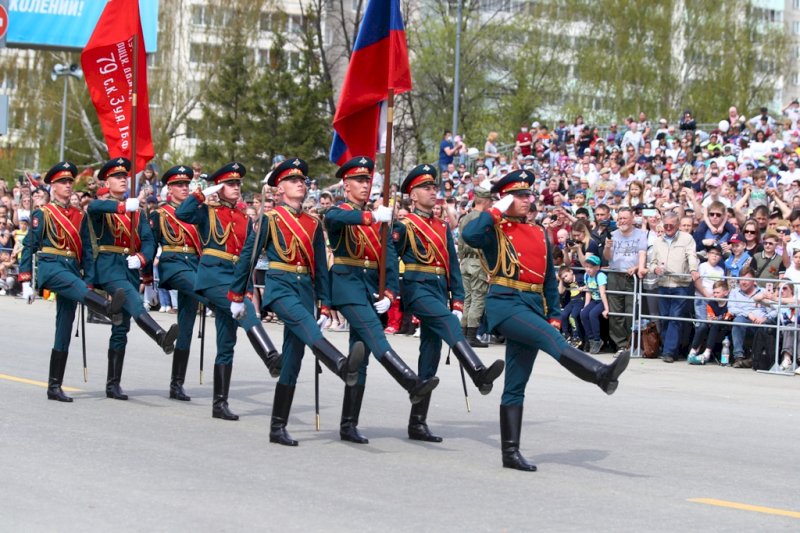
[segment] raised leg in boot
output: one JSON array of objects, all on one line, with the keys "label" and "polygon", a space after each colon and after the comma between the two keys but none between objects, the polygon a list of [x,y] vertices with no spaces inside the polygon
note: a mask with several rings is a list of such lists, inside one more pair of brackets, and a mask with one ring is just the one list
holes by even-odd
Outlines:
[{"label": "raised leg in boot", "polygon": [[413,404],[419,403],[435,389],[439,382],[439,378],[435,376],[424,380],[419,378],[413,371],[400,357],[395,351],[391,350],[384,353],[380,359],[381,364],[386,368],[389,373],[409,394],[412,405]]},{"label": "raised leg in boot", "polygon": [[61,386],[62,386],[68,354],[67,352],[63,351],[52,350],[51,353],[47,394],[47,399],[62,402],[71,402],[74,400],[64,393]]},{"label": "raised leg in boot", "polygon": [[232,363],[226,364],[215,364],[214,367],[213,399],[212,410],[212,417],[221,419],[234,421],[239,419],[239,416],[230,411],[228,404],[228,398],[232,369]]},{"label": "raised leg in boot", "polygon": [[493,382],[502,374],[505,364],[503,360],[497,360],[487,368],[476,354],[467,340],[462,340],[452,346],[453,351],[459,361],[463,366],[475,385],[483,395],[489,394],[493,387]]},{"label": "raised leg in boot", "polygon": [[286,431],[286,427],[294,395],[295,387],[278,383],[276,386],[271,421],[269,438],[271,443],[277,443],[286,446],[297,446],[299,442],[291,438],[293,437]]},{"label": "raised leg in boot", "polygon": [[519,451],[521,428],[523,409],[523,405],[500,405],[500,412],[501,446],[503,467],[525,471],[536,471],[537,467],[526,460]]},{"label": "raised leg in boot", "polygon": [[247,331],[247,336],[256,352],[266,366],[269,371],[271,376],[276,378],[280,376],[282,365],[282,357],[275,347],[262,325],[259,323]]},{"label": "raised leg in boot", "polygon": [[188,362],[190,351],[182,349],[175,349],[173,356],[172,369],[170,385],[170,398],[182,401],[189,401],[192,399],[186,393],[183,387],[187,370]]},{"label": "raised leg in boot", "polygon": [[177,324],[171,325],[169,329],[165,331],[148,313],[143,313],[134,319],[138,326],[151,338],[159,345],[166,354],[171,354],[174,349],[174,345],[178,335],[179,331]]},{"label": "raised leg in boot", "polygon": [[409,439],[428,442],[442,442],[442,437],[432,434],[427,424],[426,420],[431,398],[430,393],[418,403],[412,405],[409,421],[408,430]]},{"label": "raised leg in boot", "polygon": [[363,343],[359,341],[355,342],[352,347],[349,356],[345,357],[332,343],[323,337],[314,343],[312,347],[312,351],[319,361],[335,374],[339,376],[347,385],[352,386],[356,384],[358,377],[358,371],[364,359],[365,353],[365,348]]},{"label": "raised leg in boot", "polygon": [[366,444],[370,441],[360,433],[357,428],[365,387],[364,385],[345,386],[340,427],[340,436],[341,440],[361,444]]},{"label": "raised leg in boot", "polygon": [[118,400],[128,400],[128,395],[123,392],[120,385],[125,353],[124,350],[114,350],[110,349],[108,352],[108,368],[106,390],[106,397]]},{"label": "raised leg in boot", "polygon": [[618,384],[618,378],[628,365],[630,357],[630,351],[626,350],[620,353],[611,364],[607,365],[595,359],[586,353],[571,346],[567,345],[562,350],[558,361],[573,374],[583,380],[596,384],[605,392],[610,395],[616,391]]},{"label": "raised leg in boot", "polygon": [[114,292],[110,301],[93,291],[89,291],[84,298],[84,304],[93,312],[101,315],[107,318],[115,325],[120,325],[122,321],[122,311],[125,300],[125,293],[123,289],[119,288]]}]

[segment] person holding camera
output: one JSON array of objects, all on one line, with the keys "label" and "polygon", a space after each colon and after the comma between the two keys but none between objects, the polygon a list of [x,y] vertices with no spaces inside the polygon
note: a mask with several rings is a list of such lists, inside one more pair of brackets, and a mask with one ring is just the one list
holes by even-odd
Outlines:
[{"label": "person holding camera", "polygon": [[646,259],[648,245],[647,232],[633,226],[633,211],[627,207],[621,207],[617,214],[617,227],[606,240],[603,254],[609,265],[608,280],[608,296],[610,312],[609,321],[609,336],[617,346],[619,355],[630,348],[629,335],[632,325],[632,317],[617,315],[633,309],[633,297],[634,283],[633,276],[638,276],[641,280],[647,274]]}]

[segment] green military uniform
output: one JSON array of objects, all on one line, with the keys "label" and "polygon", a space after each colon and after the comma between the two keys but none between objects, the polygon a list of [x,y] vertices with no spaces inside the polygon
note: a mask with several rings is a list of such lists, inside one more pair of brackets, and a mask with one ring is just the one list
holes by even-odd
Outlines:
[{"label": "green military uniform", "polygon": [[[364,205],[351,202],[344,202],[333,207],[326,213],[325,222],[334,259],[334,264],[331,270],[331,303],[349,321],[351,352],[356,342],[362,342],[398,383],[409,393],[412,403],[420,403],[438,384],[438,378],[420,379],[390,346],[373,303],[378,292],[379,278],[378,266],[381,261],[382,247],[380,236],[380,224],[373,222],[373,212],[366,210]],[[366,367],[369,359],[365,355],[356,386],[345,386],[340,432],[342,440],[367,444],[368,440],[358,432],[357,427],[366,379]],[[356,157],[342,165],[337,172],[337,177],[343,180],[371,180],[374,162],[368,157]],[[386,292],[393,298],[398,290],[398,263],[391,239],[388,240],[384,267],[386,271]]]},{"label": "green military uniform", "polygon": [[[199,304],[208,304],[207,300],[195,292],[196,273],[202,248],[197,229],[192,225],[177,219],[176,210],[179,205],[171,201],[152,211],[149,219],[156,244],[161,247],[158,265],[159,287],[168,290],[175,290],[179,293],[177,303],[179,333],[175,343],[170,384],[170,398],[182,401],[191,401],[183,388],[188,364],[191,342]],[[161,177],[167,185],[190,182],[192,172],[189,166],[181,165],[170,168]]]},{"label": "green military uniform", "polygon": [[[38,258],[36,288],[48,289],[56,294],[56,319],[55,338],[51,355],[47,394],[48,399],[71,403],[72,399],[65,395],[61,387],[63,380],[77,304],[81,303],[119,324],[123,318],[120,313],[125,297],[124,292],[117,290],[111,303],[90,289],[84,279],[92,280],[94,264],[86,220],[82,211],[54,200],[32,213],[31,228],[24,239],[18,279],[29,292],[32,279],[34,258]],[[75,165],[70,162],[61,162],[50,169],[43,180],[47,184],[63,181],[73,182],[77,171]]]},{"label": "green military uniform", "polygon": [[[137,257],[141,268],[152,262],[155,252],[155,244],[149,224],[140,209],[126,212],[126,200],[93,200],[87,208],[93,245],[96,249],[95,284],[110,293],[120,290],[124,291],[125,297],[121,324],[112,325],[108,354],[108,372],[106,390],[106,397],[123,400],[129,399],[122,391],[120,384],[131,317],[142,330],[149,336],[168,354],[172,353],[178,332],[177,326],[173,325],[166,332],[145,310],[144,303],[139,292],[140,274],[139,269],[129,268],[129,257]],[[98,176],[100,180],[123,179],[129,175],[131,166],[130,161],[124,158],[117,158],[107,162],[101,169]]]},{"label": "green military uniform", "polygon": [[[317,358],[350,386],[355,385],[364,355],[363,344],[357,342],[349,358],[340,353],[322,334],[314,315],[318,306],[321,315],[330,317],[330,282],[322,224],[317,218],[286,204],[281,204],[262,216],[257,233],[250,232],[242,253],[246,257],[251,257],[254,249],[265,252],[268,265],[265,275],[265,286],[262,308],[270,307],[284,323],[283,362],[280,378],[275,390],[269,441],[295,447],[299,443],[291,437],[286,428],[305,347],[310,347]],[[285,180],[307,180],[308,167],[304,160],[291,157],[273,170],[267,184],[275,188]],[[241,261],[237,266],[236,273],[229,294],[233,302],[242,302],[251,272],[251,265]]]},{"label": "green military uniform", "polygon": [[[250,226],[248,217],[234,205],[224,201],[214,206],[206,205],[204,191],[196,190],[176,210],[176,215],[179,220],[196,226],[203,248],[196,276],[194,290],[207,300],[215,312],[217,354],[214,369],[214,394],[212,417],[227,420],[238,420],[238,416],[231,412],[228,406],[228,400],[237,327],[241,326],[247,333],[248,338],[272,376],[276,377],[280,374],[281,358],[263,327],[250,300],[245,298],[246,313],[238,321],[231,315],[229,298],[232,294],[229,290],[234,279],[236,266],[240,259]],[[212,175],[211,179],[217,186],[229,181],[240,182],[247,171],[242,163],[232,162],[223,166]]]},{"label": "green military uniform", "polygon": [[[394,248],[405,266],[402,296],[407,307],[420,321],[420,351],[418,372],[421,379],[428,379],[436,375],[439,364],[443,339],[452,348],[454,353],[483,395],[491,391],[493,382],[502,372],[504,364],[498,360],[487,369],[469,345],[462,332],[458,315],[462,312],[464,292],[452,233],[447,223],[420,209],[415,209],[401,221],[395,222],[393,230]],[[431,433],[426,422],[431,397],[429,393],[422,401],[411,406],[408,431],[410,439],[441,443],[442,438]],[[410,194],[416,187],[436,187],[436,168],[432,165],[418,165],[408,174],[401,187],[401,193]]]},{"label": "green military uniform", "polygon": [[[505,215],[496,207],[482,213],[465,227],[462,237],[469,245],[481,250],[491,277],[491,284],[486,301],[486,311],[490,329],[506,337],[506,368],[504,392],[501,400],[500,417],[503,466],[528,471],[537,470],[518,451],[525,391],[538,350],[544,350],[580,379],[595,383],[608,394],[612,394],[618,386],[617,379],[628,364],[629,352],[622,353],[612,365],[605,365],[567,343],[560,333],[560,305],[551,253],[543,228],[526,222],[524,216],[518,218]],[[494,184],[492,191],[502,195],[529,196],[534,175],[524,169],[510,173]]]}]

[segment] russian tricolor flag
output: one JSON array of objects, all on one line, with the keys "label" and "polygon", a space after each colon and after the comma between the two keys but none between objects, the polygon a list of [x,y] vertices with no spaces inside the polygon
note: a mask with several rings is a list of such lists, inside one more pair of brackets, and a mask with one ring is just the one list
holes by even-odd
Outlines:
[{"label": "russian tricolor flag", "polygon": [[381,109],[387,100],[389,88],[393,88],[396,95],[411,90],[411,79],[408,58],[408,52],[399,0],[370,0],[363,17],[345,78],[333,123],[334,136],[329,159],[339,166],[354,156],[366,156],[374,158],[380,142],[379,134],[380,130]]}]

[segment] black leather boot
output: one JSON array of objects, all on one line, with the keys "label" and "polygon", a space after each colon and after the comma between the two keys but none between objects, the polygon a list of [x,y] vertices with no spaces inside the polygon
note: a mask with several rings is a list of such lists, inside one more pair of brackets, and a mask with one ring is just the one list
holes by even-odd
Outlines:
[{"label": "black leather boot", "polygon": [[362,444],[368,444],[369,440],[359,432],[357,427],[365,388],[364,385],[345,386],[340,427],[340,440]]},{"label": "black leather boot", "polygon": [[462,340],[452,346],[453,351],[457,358],[464,368],[481,394],[486,395],[490,393],[493,387],[493,382],[502,374],[505,363],[501,360],[497,360],[488,368],[482,363],[480,359],[475,353],[467,340]]},{"label": "black leather boot", "polygon": [[271,420],[269,441],[272,443],[277,443],[286,446],[298,446],[298,441],[294,440],[286,430],[286,428],[295,390],[295,386],[289,386],[278,383],[276,386]]},{"label": "black leather boot", "polygon": [[175,349],[173,356],[172,369],[170,385],[170,398],[182,401],[189,401],[192,399],[186,393],[183,387],[187,369],[190,350]]},{"label": "black leather boot", "polygon": [[239,416],[231,412],[228,406],[228,396],[230,385],[232,369],[232,364],[214,364],[214,371],[213,396],[212,413],[212,417],[227,420],[238,420]]},{"label": "black leather boot", "polygon": [[425,380],[420,379],[406,363],[402,360],[398,354],[391,350],[383,354],[380,360],[381,364],[385,367],[391,376],[409,393],[411,404],[419,403],[435,389],[439,382],[439,378],[435,376],[429,379]]},{"label": "black leather boot", "polygon": [[108,368],[106,390],[106,397],[119,400],[128,400],[128,395],[123,392],[120,385],[125,353],[124,350],[108,350]]},{"label": "black leather boot", "polygon": [[59,351],[53,349],[51,352],[47,396],[48,399],[62,402],[73,402],[73,398],[67,396],[63,391],[61,387],[63,380],[68,354],[67,352]]},{"label": "black leather boot", "polygon": [[125,300],[125,293],[123,289],[119,288],[114,293],[110,301],[104,297],[91,290],[87,293],[84,299],[84,303],[90,311],[104,316],[110,320],[113,325],[121,325],[123,317],[122,311]]},{"label": "black leather boot", "polygon": [[478,348],[485,348],[489,346],[488,344],[483,342],[477,338],[477,328],[473,327],[467,327],[465,332],[465,336],[467,341],[471,347]]},{"label": "black leather boot", "polygon": [[431,394],[427,394],[419,403],[412,405],[409,421],[408,430],[409,439],[428,442],[442,442],[442,438],[431,433],[426,421],[431,398]]},{"label": "black leather boot", "polygon": [[280,376],[282,365],[282,359],[281,355],[277,350],[261,324],[259,324],[247,331],[247,336],[256,352],[266,366],[271,376],[276,378]]},{"label": "black leather boot", "polygon": [[358,377],[358,371],[363,361],[365,353],[365,349],[362,342],[358,341],[354,344],[348,357],[347,358],[329,341],[323,337],[312,346],[312,351],[319,361],[335,374],[339,376],[347,385],[352,386],[356,384]]},{"label": "black leather boot", "polygon": [[611,364],[607,365],[593,358],[584,352],[573,347],[569,346],[562,350],[559,360],[562,366],[581,379],[598,385],[606,394],[611,395],[616,391],[618,384],[618,378],[628,365],[630,357],[630,350],[626,350],[620,353]]},{"label": "black leather boot", "polygon": [[159,345],[166,354],[171,354],[174,350],[175,341],[179,333],[178,325],[173,323],[167,331],[163,330],[159,324],[147,313],[143,313],[134,318],[137,325],[150,337]]},{"label": "black leather boot", "polygon": [[520,438],[523,409],[523,405],[500,405],[500,412],[501,442],[503,467],[526,471],[536,471],[537,467],[534,464],[528,463],[519,451]]}]

